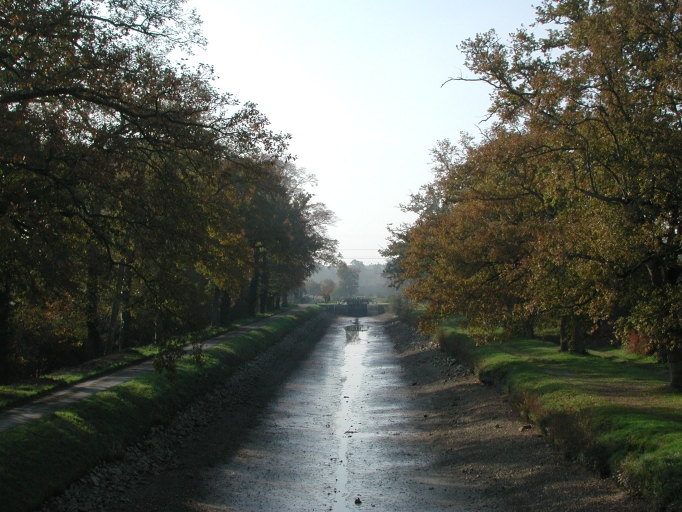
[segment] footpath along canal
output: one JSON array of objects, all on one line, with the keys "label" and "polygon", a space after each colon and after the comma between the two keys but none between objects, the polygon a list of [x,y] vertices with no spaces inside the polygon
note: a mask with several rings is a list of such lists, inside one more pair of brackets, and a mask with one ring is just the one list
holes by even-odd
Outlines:
[{"label": "footpath along canal", "polygon": [[[170,433],[184,430],[184,426],[167,426],[162,435],[150,437],[125,461],[101,468],[82,484],[63,500],[64,505],[77,494],[83,510],[100,510],[99,506],[88,507],[106,493],[100,475],[116,473],[115,479],[138,482],[108,501],[103,511],[333,511],[364,510],[393,511],[493,511],[598,510],[645,511],[647,505],[626,495],[611,479],[600,479],[568,460],[547,444],[536,428],[524,424],[496,388],[482,385],[465,367],[441,353],[434,344],[386,317],[360,319],[364,330],[347,333],[351,318],[337,317],[319,342],[273,356],[247,377],[216,407],[204,422],[200,406],[184,415],[197,424],[180,437]],[[47,505],[43,511],[71,509]],[[140,469],[140,458],[144,459],[144,477]]]}]

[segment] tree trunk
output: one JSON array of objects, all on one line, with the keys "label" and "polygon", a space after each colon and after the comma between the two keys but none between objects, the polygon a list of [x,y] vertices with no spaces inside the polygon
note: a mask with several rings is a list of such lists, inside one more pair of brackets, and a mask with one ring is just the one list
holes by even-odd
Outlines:
[{"label": "tree trunk", "polygon": [[125,267],[124,286],[122,294],[122,302],[121,325],[119,340],[119,351],[123,350],[130,341],[132,314],[130,308],[130,301],[132,282],[132,271],[129,267]]},{"label": "tree trunk", "polygon": [[114,300],[112,306],[107,338],[106,353],[109,354],[113,351],[113,346],[115,339],[116,330],[120,309],[122,289],[124,283],[125,267],[120,263],[117,274],[117,280],[114,295]]},{"label": "tree trunk", "polygon": [[650,277],[652,285],[657,288],[662,286],[664,283],[664,273],[658,261],[652,260],[646,264]]},{"label": "tree trunk", "polygon": [[261,258],[262,263],[261,278],[260,301],[260,313],[263,314],[272,309],[270,306],[269,285],[269,275],[267,267],[267,253],[263,252]]},{"label": "tree trunk", "polygon": [[219,325],[222,327],[227,327],[229,324],[230,317],[231,297],[227,292],[223,291],[221,295],[220,305],[219,312]]},{"label": "tree trunk", "polygon": [[670,386],[678,390],[682,390],[682,348],[675,348],[673,349],[668,349],[667,354],[668,362],[669,364]]},{"label": "tree trunk", "polygon": [[[85,298],[85,311],[86,327],[87,331],[84,349],[84,355],[87,360],[100,356],[104,350],[103,342],[100,330],[99,307],[100,302],[99,283],[99,276],[102,268],[101,253],[95,242],[91,240],[86,254],[87,262],[87,272]],[[92,211],[93,216],[99,215],[101,211],[101,205],[95,204]]]},{"label": "tree trunk", "polygon": [[232,319],[236,319],[243,318],[248,316],[247,303],[247,290],[242,290],[242,291],[237,298],[233,306],[231,306],[230,317]]},{"label": "tree trunk", "polygon": [[155,316],[154,329],[154,344],[162,346],[165,342],[164,316],[162,310],[158,309]]},{"label": "tree trunk", "polygon": [[[118,268],[116,286],[114,292],[114,300],[113,302],[109,325],[106,348],[106,354],[112,353],[120,309],[125,273],[125,266],[123,263],[119,263]],[[126,232],[123,247],[127,248],[130,238],[130,232]]]},{"label": "tree trunk", "polygon": [[676,262],[665,264],[659,260],[654,260],[647,263],[647,269],[650,275],[651,283],[655,288],[659,288],[667,284],[676,284],[680,275],[680,270]]},{"label": "tree trunk", "polygon": [[258,299],[258,290],[260,282],[260,269],[259,265],[260,259],[258,248],[254,248],[254,272],[249,287],[247,297],[247,316],[253,316],[256,314]]},{"label": "tree trunk", "polygon": [[10,363],[11,333],[11,293],[6,283],[0,290],[0,384],[8,383],[10,375]]},{"label": "tree trunk", "polygon": [[559,352],[568,352],[569,348],[568,326],[569,320],[569,315],[562,315],[560,321],[560,347]]},{"label": "tree trunk", "polygon": [[583,323],[579,317],[574,316],[572,319],[573,329],[572,336],[569,343],[569,351],[573,354],[582,355],[586,354],[585,344],[586,340],[586,334],[583,325]]},{"label": "tree trunk", "polygon": [[[661,287],[667,284],[677,284],[680,275],[680,271],[677,265],[664,265],[659,261],[653,261],[646,264],[650,275],[652,285],[657,288]],[[682,347],[667,348],[667,357],[669,365],[669,383],[672,388],[682,391]]]},{"label": "tree trunk", "polygon": [[[86,288],[85,295],[85,310],[87,334],[84,350],[84,355],[88,360],[100,355],[102,349],[101,344],[101,337],[99,327],[99,319],[98,315],[99,305],[99,282],[96,261],[96,255],[92,254],[88,255],[89,263],[88,261]],[[94,247],[89,251],[95,252]]]},{"label": "tree trunk", "polygon": [[289,306],[288,297],[288,293],[286,292],[285,291],[282,295],[282,307],[287,307]]},{"label": "tree trunk", "polygon": [[131,324],[132,320],[132,314],[130,309],[126,308],[121,312],[121,326],[119,338],[119,351],[125,350],[130,343]]},{"label": "tree trunk", "polygon": [[213,294],[211,316],[211,327],[218,327],[220,324],[220,314],[221,304],[220,300],[221,296],[221,290],[215,285]]}]

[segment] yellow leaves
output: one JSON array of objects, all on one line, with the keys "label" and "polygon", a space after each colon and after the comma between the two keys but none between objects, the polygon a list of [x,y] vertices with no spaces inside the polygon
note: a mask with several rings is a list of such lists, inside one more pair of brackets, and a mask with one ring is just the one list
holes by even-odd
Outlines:
[{"label": "yellow leaves", "polygon": [[[670,45],[682,28],[676,4],[617,1],[603,3],[554,2],[541,16],[541,24],[561,20],[561,28],[537,43],[521,30],[507,46],[490,32],[462,44],[470,67],[478,76],[496,86],[491,111],[499,116],[480,144],[465,140],[459,152],[446,148],[448,154],[461,154],[459,159],[440,159],[435,181],[412,204],[421,217],[404,234],[411,244],[398,264],[411,283],[410,295],[431,302],[426,312],[433,316],[465,307],[474,319],[489,321],[496,307],[499,322],[506,322],[520,311],[549,311],[562,308],[582,308],[595,317],[611,315],[619,300],[628,305],[639,301],[633,291],[648,286],[647,264],[660,260],[677,273],[680,268],[682,185],[680,179],[679,69],[682,64],[678,45]],[[651,26],[657,27],[656,36],[651,36]],[[434,153],[445,154],[440,146]]]}]

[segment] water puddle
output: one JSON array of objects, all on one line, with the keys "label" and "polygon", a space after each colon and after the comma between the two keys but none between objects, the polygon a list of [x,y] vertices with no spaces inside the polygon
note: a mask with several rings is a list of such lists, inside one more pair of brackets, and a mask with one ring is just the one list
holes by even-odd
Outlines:
[{"label": "water puddle", "polygon": [[[441,510],[443,507],[424,507],[422,492],[431,493],[422,481],[424,461],[414,446],[415,428],[408,415],[412,405],[405,392],[408,388],[401,379],[399,364],[381,323],[364,317],[357,322],[347,317],[338,319],[299,368],[282,386],[237,452],[222,464],[204,472],[205,491],[201,491],[201,510],[259,512],[264,510],[331,511],[341,512],[368,510]],[[407,506],[402,493],[411,493],[420,498]]]},{"label": "water puddle", "polygon": [[343,327],[346,332],[346,343],[344,349],[343,364],[340,371],[341,379],[343,383],[341,392],[342,400],[334,421],[335,427],[335,436],[338,440],[338,456],[336,461],[336,476],[335,490],[338,497],[334,502],[331,510],[335,512],[354,510],[351,504],[354,499],[348,492],[348,465],[349,449],[349,441],[353,435],[359,433],[361,426],[353,416],[351,412],[353,402],[359,400],[362,391],[361,386],[365,370],[362,362],[367,349],[369,325],[361,324],[358,319]]}]

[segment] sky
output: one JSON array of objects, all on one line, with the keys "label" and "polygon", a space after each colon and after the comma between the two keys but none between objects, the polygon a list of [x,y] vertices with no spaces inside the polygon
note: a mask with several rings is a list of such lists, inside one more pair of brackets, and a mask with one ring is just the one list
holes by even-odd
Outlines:
[{"label": "sky", "polygon": [[414,221],[414,215],[401,212],[399,206],[431,180],[430,149],[441,139],[459,140],[462,131],[475,135],[483,128],[489,102],[489,87],[479,83],[452,82],[441,86],[449,77],[474,77],[464,66],[464,57],[456,46],[464,40],[493,28],[503,37],[534,21],[536,0],[240,0],[189,0],[188,6],[195,9],[203,21],[203,32],[208,42],[206,50],[196,50],[194,59],[212,65],[219,79],[215,84],[221,91],[232,93],[241,101],[252,101],[269,119],[273,130],[291,134],[290,153],[296,156],[296,164],[316,176],[319,183],[311,192],[340,218],[329,231],[347,262],[355,258],[368,264],[383,262],[377,250],[386,246],[387,226]]}]

